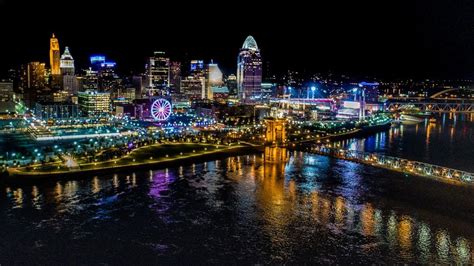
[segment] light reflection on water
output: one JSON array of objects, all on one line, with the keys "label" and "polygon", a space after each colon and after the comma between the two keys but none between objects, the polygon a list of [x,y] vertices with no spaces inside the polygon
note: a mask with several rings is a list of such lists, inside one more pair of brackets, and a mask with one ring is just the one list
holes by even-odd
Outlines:
[{"label": "light reflection on water", "polygon": [[[110,262],[121,263],[134,261],[149,262],[158,254],[167,262],[186,262],[186,258],[199,258],[206,262],[282,262],[397,263],[474,263],[472,252],[474,234],[473,229],[462,225],[465,221],[452,217],[440,217],[435,210],[419,210],[399,201],[388,191],[384,190],[384,185],[394,185],[385,179],[404,178],[385,171],[362,165],[299,152],[267,148],[264,154],[233,157],[227,159],[144,172],[116,174],[102,177],[5,187],[0,195],[0,226],[7,229],[0,234],[2,242],[19,241],[24,250],[0,245],[0,262],[9,263],[12,258],[24,262],[46,253],[45,257],[61,263],[71,259],[85,263]],[[88,256],[92,251],[106,246],[109,252]],[[387,134],[389,142],[401,129],[395,129]],[[73,247],[76,255],[65,252]],[[18,241],[18,231],[25,233]]]},{"label": "light reflection on water", "polygon": [[449,114],[435,115],[436,123],[430,122],[427,118],[423,123],[393,126],[388,132],[381,132],[365,138],[355,138],[335,143],[347,149],[375,152],[379,152],[385,154],[449,167],[467,171],[474,172],[474,165],[472,161],[474,157],[474,114]]},{"label": "light reflection on water", "polygon": [[[379,209],[370,202],[360,203],[351,201],[357,193],[362,165],[348,162],[342,163],[341,176],[343,184],[335,190],[318,189],[319,180],[314,180],[314,176],[320,177],[325,175],[313,170],[313,165],[319,165],[321,173],[326,169],[329,158],[299,153],[294,153],[289,160],[290,164],[295,161],[305,163],[298,166],[304,169],[294,169],[295,165],[287,166],[286,169],[291,169],[296,172],[301,171],[302,178],[301,182],[295,181],[295,177],[283,169],[281,163],[266,163],[263,167],[267,174],[256,179],[263,180],[260,184],[256,184],[257,188],[256,192],[265,203],[261,205],[270,206],[270,210],[265,213],[269,231],[286,227],[282,225],[292,224],[287,219],[296,219],[305,219],[306,214],[310,213],[317,226],[322,226],[334,233],[347,232],[357,232],[365,237],[370,243],[361,245],[362,249],[369,254],[378,247],[386,245],[390,246],[390,253],[408,261],[424,262],[461,263],[472,263],[471,251],[472,229],[466,237],[457,235],[451,236],[448,230],[444,228],[436,228],[432,229],[428,222],[408,214],[403,210],[399,213],[395,210]],[[331,195],[339,190],[342,195]],[[280,240],[287,240],[279,235]],[[298,156],[302,156],[301,160],[297,160]],[[270,168],[270,172],[265,169]],[[280,230],[284,234],[284,230]]]}]

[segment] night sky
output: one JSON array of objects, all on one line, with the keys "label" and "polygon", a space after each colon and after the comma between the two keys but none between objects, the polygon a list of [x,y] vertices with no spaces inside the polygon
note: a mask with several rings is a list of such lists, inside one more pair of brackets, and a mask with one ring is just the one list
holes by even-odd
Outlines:
[{"label": "night sky", "polygon": [[62,51],[67,44],[79,67],[86,66],[89,54],[101,53],[118,62],[121,73],[142,71],[146,57],[156,50],[164,50],[175,60],[201,58],[218,62],[226,73],[234,73],[237,53],[247,35],[253,35],[259,45],[264,61],[269,61],[273,71],[278,73],[290,68],[315,72],[331,72],[384,77],[447,78],[474,77],[473,37],[474,31],[474,4],[470,0],[448,1],[439,0],[405,1],[339,1],[314,1],[312,5],[295,1],[279,4],[252,6],[257,1],[189,1],[173,1],[164,5],[164,1],[136,0],[121,4],[109,0],[57,1],[42,1],[0,0],[0,17],[2,42],[0,72],[25,62],[37,60],[48,62],[49,37],[53,31],[58,36]]}]

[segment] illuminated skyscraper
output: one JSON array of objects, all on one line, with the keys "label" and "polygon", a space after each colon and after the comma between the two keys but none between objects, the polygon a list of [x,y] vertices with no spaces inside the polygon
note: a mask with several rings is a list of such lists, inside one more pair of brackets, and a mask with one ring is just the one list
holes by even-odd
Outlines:
[{"label": "illuminated skyscraper", "polygon": [[28,91],[28,90],[33,89],[39,90],[44,88],[46,85],[46,78],[45,74],[46,72],[45,67],[45,63],[35,62],[31,62],[25,65],[22,65],[20,72],[20,87],[24,93]]},{"label": "illuminated skyscraper", "polygon": [[181,63],[179,62],[170,62],[170,82],[171,92],[174,93],[179,93],[180,91],[181,71]]},{"label": "illuminated skyscraper", "polygon": [[38,98],[38,95],[44,95],[47,90],[46,86],[47,82],[45,63],[35,62],[31,62],[21,66],[19,75],[20,79],[19,88],[22,94],[23,94],[23,98],[27,106],[31,108],[33,107],[35,102]]},{"label": "illuminated skyscraper", "polygon": [[232,74],[228,76],[226,82],[227,87],[228,87],[230,97],[231,96],[236,96],[238,91],[237,86],[237,77],[233,74]]},{"label": "illuminated skyscraper", "polygon": [[119,88],[122,82],[122,81],[115,71],[116,67],[116,62],[112,61],[106,61],[103,63],[101,63],[98,73],[98,78],[99,90],[111,92]]},{"label": "illuminated skyscraper", "polygon": [[86,91],[84,92],[79,92],[78,95],[79,106],[81,111],[83,115],[88,116],[94,116],[106,114],[110,112],[110,93],[99,92],[93,91]]},{"label": "illuminated skyscraper", "polygon": [[190,74],[195,77],[200,78],[200,77],[204,77],[205,75],[204,61],[202,60],[191,60],[190,65]]},{"label": "illuminated skyscraper", "polygon": [[59,75],[61,74],[60,69],[60,49],[58,40],[53,33],[52,37],[50,40],[50,62],[51,74],[54,75]]},{"label": "illuminated skyscraper", "polygon": [[145,77],[144,75],[136,75],[138,76],[133,76],[131,82],[133,87],[135,88],[136,94],[135,98],[137,99],[141,99],[142,98],[144,93],[145,93],[144,89]]},{"label": "illuminated skyscraper", "polygon": [[90,69],[85,69],[83,74],[80,79],[80,87],[85,90],[96,90],[99,88],[98,71],[92,70],[92,68],[88,68]]},{"label": "illuminated skyscraper", "polygon": [[[0,80],[0,106],[2,102],[9,102],[13,101],[13,94],[14,96],[13,87],[13,82],[7,82]],[[0,110],[0,112],[2,111],[4,110]]]},{"label": "illuminated skyscraper", "polygon": [[165,95],[169,93],[170,79],[170,59],[165,56],[165,52],[154,52],[154,56],[149,58],[147,65],[147,79],[148,95]]},{"label": "illuminated skyscraper", "polygon": [[222,86],[223,82],[223,75],[220,69],[217,64],[216,64],[212,62],[208,64],[208,81],[210,86]]},{"label": "illuminated skyscraper", "polygon": [[60,62],[60,66],[62,77],[62,87],[65,92],[72,94],[76,94],[78,89],[78,81],[75,75],[75,71],[74,60],[72,56],[69,51],[69,47],[65,47],[65,50],[61,57]]},{"label": "illuminated skyscraper", "polygon": [[82,80],[82,85],[84,89],[90,89],[94,90],[97,89],[103,92],[111,92],[117,89],[121,86],[122,81],[116,73],[115,69],[117,64],[113,61],[107,60],[106,56],[102,55],[94,55],[90,57],[90,61],[91,67],[85,71],[85,75]]},{"label": "illuminated skyscraper", "polygon": [[207,95],[205,78],[201,77],[200,77],[189,76],[181,80],[181,86],[180,84],[181,89],[181,93],[183,93],[188,100],[204,99],[207,98]]},{"label": "illuminated skyscraper", "polygon": [[106,57],[103,55],[94,55],[90,57],[91,69],[94,71],[100,71],[98,70],[102,67],[100,66],[105,63]]},{"label": "illuminated skyscraper", "polygon": [[207,64],[206,75],[206,89],[205,98],[209,99],[213,99],[213,87],[221,87],[223,84],[223,75],[217,64],[213,63],[211,59],[211,63]]},{"label": "illuminated skyscraper", "polygon": [[74,75],[75,73],[74,59],[73,58],[69,51],[69,49],[66,45],[65,50],[61,57],[60,62],[60,66],[61,74],[64,75]]},{"label": "illuminated skyscraper", "polygon": [[252,36],[248,36],[244,42],[242,47],[238,56],[237,69],[237,82],[239,97],[242,101],[249,102],[257,100],[261,97],[262,68],[262,62],[260,52],[256,42]]}]

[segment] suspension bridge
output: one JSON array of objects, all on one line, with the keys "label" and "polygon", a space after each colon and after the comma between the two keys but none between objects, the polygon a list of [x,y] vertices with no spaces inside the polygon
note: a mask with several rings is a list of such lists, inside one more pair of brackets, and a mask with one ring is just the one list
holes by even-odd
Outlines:
[{"label": "suspension bridge", "polygon": [[355,162],[400,172],[408,174],[421,176],[452,182],[471,185],[474,185],[474,173],[459,170],[441,166],[416,161],[412,161],[405,159],[396,157],[361,151],[340,149],[317,145],[313,145],[306,148],[307,152],[323,155]]}]

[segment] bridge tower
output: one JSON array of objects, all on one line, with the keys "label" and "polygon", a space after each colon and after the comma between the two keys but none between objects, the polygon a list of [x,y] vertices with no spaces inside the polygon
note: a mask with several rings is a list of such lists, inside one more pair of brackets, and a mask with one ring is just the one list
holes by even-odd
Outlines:
[{"label": "bridge tower", "polygon": [[266,127],[265,132],[265,142],[266,144],[277,145],[285,145],[286,143],[287,136],[286,131],[286,119],[269,118],[265,118],[265,123]]}]

